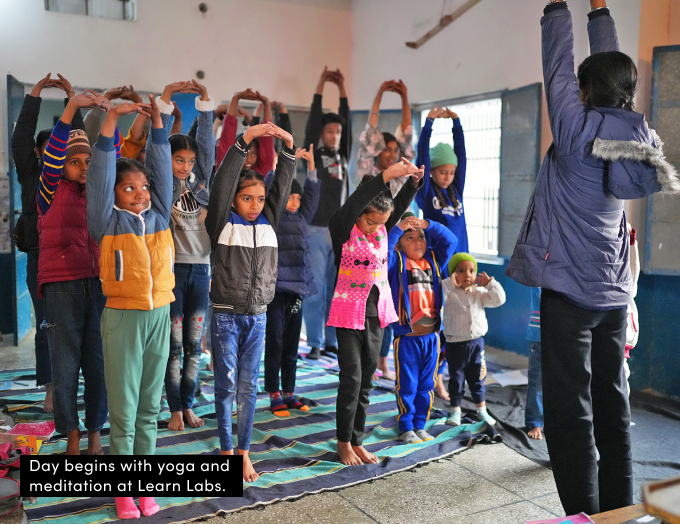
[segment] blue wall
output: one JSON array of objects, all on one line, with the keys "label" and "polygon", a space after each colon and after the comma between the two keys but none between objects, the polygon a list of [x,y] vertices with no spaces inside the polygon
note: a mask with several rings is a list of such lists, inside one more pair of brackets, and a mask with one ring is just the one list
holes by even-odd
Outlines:
[{"label": "blue wall", "polygon": [[[680,398],[680,276],[660,276],[640,274],[636,302],[639,312],[640,335],[637,346],[631,352],[629,363],[631,370],[631,388],[635,390],[650,389],[667,396]],[[530,309],[530,290],[505,276],[507,261],[501,264],[478,263],[479,271],[485,271],[498,280],[506,291],[507,301],[501,308],[485,309],[490,327],[485,339],[489,345],[528,356],[528,343],[525,338]]]}]

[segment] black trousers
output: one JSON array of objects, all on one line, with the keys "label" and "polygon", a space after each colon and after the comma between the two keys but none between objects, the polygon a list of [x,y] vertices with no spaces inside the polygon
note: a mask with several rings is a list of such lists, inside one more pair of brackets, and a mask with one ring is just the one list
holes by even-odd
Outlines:
[{"label": "black trousers", "polygon": [[354,447],[362,444],[373,375],[376,370],[382,343],[383,331],[378,317],[366,317],[365,322],[365,329],[361,330],[341,328],[336,329],[338,344],[339,383],[336,409],[337,415],[337,441],[350,442]]},{"label": "black trousers", "polygon": [[[275,293],[273,301],[268,305],[264,355],[265,381],[265,391],[269,393],[279,392],[279,384],[281,381],[282,391],[286,393],[293,393],[295,388],[297,357],[302,321],[302,309],[299,295],[292,293]],[[281,378],[279,383],[279,373]]]},{"label": "black trousers", "polygon": [[[627,320],[625,307],[616,310],[600,312],[585,310],[566,302],[560,294],[544,289],[541,298],[541,332],[544,414],[546,439],[554,476],[561,501],[567,515],[584,512],[590,515],[632,505],[632,461],[630,427],[630,410],[623,367]],[[600,456],[599,465],[597,459],[597,450]]]}]

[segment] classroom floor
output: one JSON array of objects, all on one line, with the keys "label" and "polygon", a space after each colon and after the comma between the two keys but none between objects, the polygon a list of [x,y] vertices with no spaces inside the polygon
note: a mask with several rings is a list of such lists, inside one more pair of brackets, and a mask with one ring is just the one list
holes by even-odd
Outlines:
[{"label": "classroom floor", "polygon": [[[356,524],[371,523],[480,524],[486,523],[521,524],[529,520],[551,518],[564,515],[557,494],[551,471],[525,458],[503,444],[477,444],[474,448],[463,451],[451,457],[404,472],[336,491],[307,495],[293,501],[287,501],[207,519],[202,521],[211,524],[224,523],[226,518],[229,524],[256,524],[290,522],[301,522],[305,524],[338,523]],[[0,359],[3,369],[31,368],[35,365],[32,337],[28,335],[18,347],[10,346],[6,338],[0,349]],[[486,359],[508,368],[522,369],[528,366],[526,357],[486,347]],[[444,403],[437,398],[439,409],[445,409]]]}]

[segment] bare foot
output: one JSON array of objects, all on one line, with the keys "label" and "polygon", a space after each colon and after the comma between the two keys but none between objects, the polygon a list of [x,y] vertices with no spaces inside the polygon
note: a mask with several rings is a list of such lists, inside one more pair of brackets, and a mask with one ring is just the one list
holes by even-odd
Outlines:
[{"label": "bare foot", "polygon": [[370,464],[375,464],[379,463],[379,459],[376,455],[369,452],[362,446],[352,446],[352,449],[358,458],[365,463]]},{"label": "bare foot", "polygon": [[187,409],[183,409],[183,413],[184,419],[192,428],[202,427],[204,424],[204,420],[195,415],[192,409],[188,408]]},{"label": "bare foot", "polygon": [[254,482],[259,478],[259,474],[255,471],[253,466],[250,460],[248,450],[243,450],[239,449],[238,454],[243,456],[243,477],[244,481],[249,483]]},{"label": "bare foot", "polygon": [[378,369],[382,372],[382,378],[386,380],[395,380],[397,375],[390,371],[388,363],[388,357],[379,357]]},{"label": "bare foot", "polygon": [[172,431],[184,431],[184,422],[181,410],[171,413],[171,418],[168,424],[168,429]]},{"label": "bare foot", "polygon": [[104,451],[102,449],[100,439],[100,432],[88,432],[88,446],[87,455],[104,455]]},{"label": "bare foot", "polygon": [[49,413],[53,412],[53,387],[51,383],[46,386],[46,393],[43,410],[45,413]]},{"label": "bare foot", "polygon": [[67,442],[66,455],[80,455],[79,445],[81,434],[79,429],[75,429],[68,434],[67,438]]},{"label": "bare foot", "polygon": [[435,391],[436,395],[444,400],[450,400],[450,397],[443,382],[442,375],[440,375],[437,381],[437,383],[435,387]]},{"label": "bare foot", "polygon": [[528,436],[533,439],[540,440],[544,439],[543,438],[542,432],[542,428],[538,427],[537,427],[530,429],[528,432]]},{"label": "bare foot", "polygon": [[349,442],[338,441],[338,451],[340,462],[346,465],[362,465],[363,463],[361,459],[357,455],[354,451],[353,448]]},{"label": "bare foot", "polygon": [[391,381],[396,380],[396,375],[393,373],[388,369],[387,370],[383,370],[382,378],[386,380],[390,380]]},{"label": "bare foot", "polygon": [[220,453],[222,455],[234,455],[234,453],[233,449],[227,451],[221,450]]}]

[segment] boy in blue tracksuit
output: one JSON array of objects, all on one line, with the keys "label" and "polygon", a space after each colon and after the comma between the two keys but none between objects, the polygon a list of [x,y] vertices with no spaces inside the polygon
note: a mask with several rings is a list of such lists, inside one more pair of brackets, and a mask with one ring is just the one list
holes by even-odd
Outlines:
[{"label": "boy in blue tracksuit", "polygon": [[[400,440],[410,444],[434,439],[424,428],[432,405],[437,377],[437,366],[440,350],[439,332],[441,324],[441,311],[443,300],[440,269],[454,253],[458,240],[446,227],[436,222],[416,218],[412,213],[406,213],[397,227],[390,232],[388,238],[388,274],[395,308],[400,319],[392,325],[394,336],[394,353],[397,376],[396,394],[400,413],[398,417]],[[425,238],[425,230],[430,240],[430,247]]]}]

